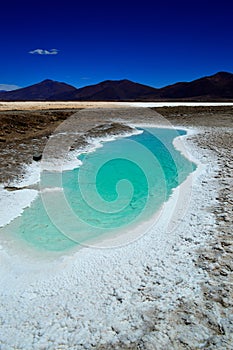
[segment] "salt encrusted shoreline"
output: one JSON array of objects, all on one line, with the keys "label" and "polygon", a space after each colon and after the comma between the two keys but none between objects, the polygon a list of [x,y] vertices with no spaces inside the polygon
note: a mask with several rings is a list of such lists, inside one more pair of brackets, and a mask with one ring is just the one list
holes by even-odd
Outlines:
[{"label": "salt encrusted shoreline", "polygon": [[[199,307],[203,301],[202,285],[208,282],[209,276],[205,269],[196,266],[198,257],[197,250],[203,249],[217,231],[214,214],[208,209],[216,206],[219,186],[216,176],[219,169],[216,156],[209,150],[202,151],[192,142],[199,137],[195,134],[186,136],[186,145],[195,158],[204,165],[203,171],[194,177],[192,194],[186,214],[176,231],[169,234],[163,231],[162,227],[155,227],[142,237],[129,245],[113,249],[103,249],[85,248],[73,255],[61,258],[48,264],[44,262],[22,261],[16,256],[9,256],[4,250],[0,251],[1,265],[1,317],[0,343],[3,350],[11,348],[24,349],[175,349],[229,349],[227,341],[217,347],[207,347],[213,337],[213,328],[201,323],[195,322],[195,317],[188,313],[189,309]],[[183,313],[184,324],[180,323],[179,316]]]},{"label": "salt encrusted shoreline", "polygon": [[[24,209],[30,206],[37,196],[39,188],[37,189],[40,179],[41,165],[37,162],[32,162],[34,163],[24,165],[21,176],[19,175],[17,179],[6,184],[22,190],[18,191],[9,191],[5,189],[5,184],[0,184],[0,227],[3,227],[22,214]],[[126,137],[142,133],[133,127],[131,132],[123,132],[119,134],[92,138],[88,138],[88,144],[80,150],[69,152],[67,159],[56,160],[55,158],[54,163],[51,158],[47,166],[48,170],[59,171],[71,170],[80,166],[81,162],[77,158],[80,153],[89,153],[102,146],[102,143],[112,141],[118,138]],[[43,171],[46,167],[44,161],[43,166]],[[30,187],[34,185],[35,189]]]},{"label": "salt encrusted shoreline", "polygon": [[[14,219],[22,214],[24,209],[30,206],[31,202],[38,196],[38,191],[34,189],[23,189],[19,191],[14,191],[10,192],[4,188],[4,184],[0,184],[0,228],[10,223]],[[40,171],[40,165],[34,162],[34,163],[29,165],[25,165],[23,177],[21,177],[19,181],[12,182],[11,184],[20,188],[34,184],[35,184],[39,181]]]}]

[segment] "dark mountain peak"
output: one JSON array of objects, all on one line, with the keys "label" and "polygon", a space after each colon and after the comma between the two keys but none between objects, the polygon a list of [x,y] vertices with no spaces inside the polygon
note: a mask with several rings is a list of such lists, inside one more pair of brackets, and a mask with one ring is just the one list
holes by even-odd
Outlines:
[{"label": "dark mountain peak", "polygon": [[64,82],[61,82],[49,79],[46,79],[42,81],[31,86],[46,85],[51,85],[49,86],[56,85],[63,85],[61,84],[68,86],[72,86]]},{"label": "dark mountain peak", "polygon": [[106,80],[95,85],[104,84],[118,85],[124,83],[135,83],[131,81],[126,79],[122,79],[120,80]]},{"label": "dark mountain peak", "polygon": [[54,83],[56,83],[58,82],[50,79],[46,79],[42,81],[38,84]]},{"label": "dark mountain peak", "polygon": [[123,83],[125,82],[128,83],[128,82],[132,83],[134,82],[128,79],[122,79],[118,81]]},{"label": "dark mountain peak", "polygon": [[123,79],[115,81],[121,84],[137,84],[137,83],[132,81],[128,79]]},{"label": "dark mountain peak", "polygon": [[112,87],[125,86],[125,87],[130,86],[139,87],[137,86],[145,87],[147,88],[156,90],[157,89],[150,86],[139,83],[126,79],[122,79],[120,80],[106,80],[97,84],[84,87],[85,88],[93,87],[97,87],[103,85],[107,85]]},{"label": "dark mountain peak", "polygon": [[65,83],[55,81],[48,79],[36,84],[23,88],[18,89],[13,91],[2,93],[0,96],[0,100],[13,101],[32,101],[58,100],[57,96],[64,94],[70,94],[77,90],[76,88],[72,86]]},{"label": "dark mountain peak", "polygon": [[223,71],[219,71],[221,72],[218,72],[215,74],[209,77],[213,77],[226,78],[233,78],[233,74],[228,72]]},{"label": "dark mountain peak", "polygon": [[[97,84],[84,87],[75,91],[71,96],[73,100],[82,101],[80,100],[93,101],[134,101],[135,99],[139,100],[144,98],[148,98],[152,95],[158,90],[155,88],[137,83],[126,79],[120,80],[106,80]],[[63,95],[63,98],[68,100],[70,97]]]},{"label": "dark mountain peak", "polygon": [[203,101],[207,101],[224,100],[233,99],[233,74],[226,72],[219,72],[213,75],[204,77],[194,80],[190,82],[183,83],[179,83],[160,89],[161,97],[167,99],[179,99]]},{"label": "dark mountain peak", "polygon": [[225,83],[229,81],[233,81],[233,74],[231,73],[226,72],[222,71],[220,72],[219,72],[211,76],[207,77],[207,79],[213,82],[218,83]]},{"label": "dark mountain peak", "polygon": [[233,100],[233,74],[227,72],[221,71],[211,76],[207,76],[188,82],[181,82],[158,89],[145,85],[131,81],[127,79],[115,80],[106,80],[97,84],[83,87],[78,89],[65,83],[56,81],[50,79],[46,79],[41,82],[28,87],[6,92],[0,92],[0,100],[11,101],[69,101],[157,101],[175,101],[179,100],[188,101],[228,101]]}]

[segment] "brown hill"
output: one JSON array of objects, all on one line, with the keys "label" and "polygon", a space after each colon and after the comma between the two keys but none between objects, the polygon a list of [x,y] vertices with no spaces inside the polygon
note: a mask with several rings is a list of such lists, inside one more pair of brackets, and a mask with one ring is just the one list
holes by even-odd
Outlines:
[{"label": "brown hill", "polygon": [[187,99],[208,100],[233,99],[233,74],[225,72],[220,72],[214,75],[205,77],[195,80],[191,82],[187,82],[179,83],[165,87],[160,90],[160,95],[161,99]]},{"label": "brown hill", "polygon": [[220,72],[214,75],[205,77],[189,82],[182,82],[178,83],[158,89],[145,85],[126,80],[121,80],[117,81],[109,80],[94,85],[88,86],[78,89],[70,85],[50,80],[46,80],[40,83],[24,88],[7,92],[0,92],[0,100],[11,101],[60,101],[138,101],[174,101],[178,100],[191,101],[220,101],[233,100],[233,74],[225,72]]},{"label": "brown hill", "polygon": [[92,101],[126,101],[146,98],[150,99],[150,96],[156,94],[158,89],[152,87],[126,80],[112,81],[114,80],[106,80],[106,81],[93,85],[84,87],[76,90],[71,95],[65,94],[60,98],[64,99]]},{"label": "brown hill", "polygon": [[5,92],[0,93],[0,100],[13,101],[40,101],[53,100],[55,95],[59,95],[63,93],[71,93],[77,89],[72,86],[65,83],[55,81],[47,79],[39,83],[23,88],[18,89],[13,91]]}]

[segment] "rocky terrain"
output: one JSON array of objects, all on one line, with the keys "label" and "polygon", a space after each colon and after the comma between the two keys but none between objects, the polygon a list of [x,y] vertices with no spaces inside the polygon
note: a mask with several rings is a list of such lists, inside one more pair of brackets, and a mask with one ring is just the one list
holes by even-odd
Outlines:
[{"label": "rocky terrain", "polygon": [[[165,107],[155,109],[175,125],[182,125],[201,128],[202,132],[188,137],[187,144],[197,146],[200,154],[209,156],[215,159],[217,166],[214,177],[203,179],[201,185],[203,189],[207,187],[217,188],[217,196],[213,190],[211,206],[202,205],[203,210],[215,215],[215,226],[206,228],[203,234],[207,236],[206,244],[199,248],[196,242],[196,252],[191,257],[197,270],[201,274],[200,287],[200,292],[192,298],[185,297],[180,299],[177,307],[169,312],[161,312],[157,309],[152,308],[146,317],[147,329],[142,337],[135,342],[128,345],[121,343],[115,345],[114,349],[173,350],[194,350],[198,349],[221,350],[233,350],[233,238],[232,234],[233,222],[233,164],[232,160],[233,116],[233,108],[201,107]],[[142,295],[146,295],[147,300],[156,300],[151,289],[144,286],[141,291]],[[111,345],[97,348],[111,350]],[[187,235],[186,239],[192,243],[193,238]],[[194,213],[192,219],[195,225],[196,219]]]},{"label": "rocky terrain", "polygon": [[[210,207],[203,207],[203,210],[207,210],[215,214],[216,222],[216,226],[206,230],[205,234],[209,237],[205,246],[196,249],[196,255],[192,256],[193,261],[196,268],[204,273],[200,283],[200,294],[196,295],[194,299],[184,298],[180,300],[178,307],[168,314],[161,314],[158,322],[155,310],[151,312],[151,317],[154,321],[149,332],[136,343],[129,347],[129,349],[146,349],[150,350],[154,349],[158,350],[166,349],[170,350],[175,349],[187,349],[191,350],[200,349],[232,350],[233,346],[233,246],[232,230],[233,224],[233,213],[232,209],[233,201],[233,177],[232,148],[231,143],[233,130],[230,131],[224,130],[207,130],[200,134],[189,139],[188,143],[191,142],[197,145],[205,153],[207,149],[215,154],[219,169],[216,173],[214,181],[220,189],[216,198],[215,196],[216,204]],[[208,185],[211,179],[205,179],[201,185]],[[120,346],[119,349],[124,348]]]},{"label": "rocky terrain", "polygon": [[[174,126],[195,127],[198,132],[186,138],[187,147],[193,150],[195,157],[208,166],[209,172],[199,177],[198,188],[194,199],[197,210],[187,214],[190,226],[184,226],[187,230],[179,235],[179,240],[172,246],[172,240],[166,243],[172,247],[171,256],[173,268],[169,267],[169,259],[156,258],[156,262],[151,255],[143,263],[143,270],[136,276],[140,282],[128,276],[125,285],[137,282],[133,287],[136,308],[130,311],[130,315],[139,312],[137,301],[142,305],[142,313],[140,321],[125,319],[121,325],[114,325],[100,336],[93,330],[93,341],[84,337],[82,342],[73,342],[76,332],[69,336],[70,346],[61,343],[60,349],[80,349],[151,350],[194,350],[198,349],[221,350],[233,350],[233,241],[232,237],[233,217],[232,207],[233,201],[233,174],[232,153],[233,111],[232,107],[165,107],[160,109],[150,110],[123,109],[118,111],[95,111],[89,112],[79,111],[83,126],[91,112],[94,130],[91,131],[91,136],[100,136],[106,128],[110,124],[109,132],[121,132],[121,125],[128,122],[138,124],[145,123],[149,124],[158,123],[156,111]],[[30,136],[24,125],[17,124],[16,130],[10,134],[10,128],[5,118],[7,132],[2,133],[1,151],[0,156],[3,170],[2,181],[16,176],[24,162],[30,162],[33,152],[42,151],[48,136],[60,120],[56,120],[49,126],[38,121],[43,114],[52,118],[53,113],[36,111],[34,118],[32,112],[28,112],[27,117],[35,121]],[[126,286],[120,286],[121,294],[115,289],[118,277],[113,275],[111,296],[121,308],[124,315],[124,306],[128,307]],[[45,347],[41,341],[43,335],[39,329],[34,339],[33,348],[37,349]],[[66,312],[66,325],[62,328],[62,332],[70,332],[68,323],[73,324],[72,310]],[[58,111],[57,117],[63,120],[74,111]],[[186,271],[185,262],[188,258],[191,270]],[[204,192],[207,201],[200,201]],[[111,310],[111,305],[106,304],[106,311]],[[214,218],[212,223],[208,221],[209,216]],[[48,340],[51,348],[55,342]],[[11,122],[12,112],[7,115]],[[42,128],[37,130],[36,124]],[[182,293],[183,289],[190,293]],[[127,321],[131,326],[126,327]],[[26,132],[21,134],[20,129]],[[123,127],[122,131],[128,131]]]},{"label": "rocky terrain", "polygon": [[[0,177],[0,182],[11,183],[9,182],[21,175],[23,164],[30,164],[33,160],[33,156],[41,155],[50,135],[56,130],[63,121],[72,116],[81,109],[65,109],[63,110],[21,111],[0,111],[0,121],[1,125],[0,138],[0,156],[2,169]],[[115,135],[131,131],[130,127],[123,124],[108,121],[107,118],[93,120],[89,121],[85,113],[80,121],[76,136],[73,134],[72,147],[73,150],[87,145],[87,138],[100,137],[110,135]],[[71,124],[70,132],[73,132],[73,127]],[[82,134],[85,129],[85,135]]]},{"label": "rocky terrain", "polygon": [[30,163],[34,154],[41,153],[48,139],[48,137],[56,128],[61,122],[73,114],[73,111],[65,110],[67,111],[58,111],[37,111],[29,113],[25,111],[0,111],[0,118],[1,129],[0,134],[0,155],[2,171],[1,172],[0,182],[8,181],[11,180],[19,175],[24,163]]}]

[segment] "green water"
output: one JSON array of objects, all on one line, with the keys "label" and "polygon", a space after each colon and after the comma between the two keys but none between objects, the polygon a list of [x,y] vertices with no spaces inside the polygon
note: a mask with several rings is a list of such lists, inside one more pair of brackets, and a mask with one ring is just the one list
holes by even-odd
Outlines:
[{"label": "green water", "polygon": [[[55,173],[43,172],[41,178],[41,189],[51,189],[42,192],[29,208],[25,209],[22,215],[4,228],[4,234],[10,234],[36,248],[48,251],[64,251],[82,243],[87,243],[94,239],[115,233],[120,229],[132,227],[139,222],[148,218],[169,198],[173,189],[183,182],[196,166],[185,158],[173,147],[172,143],[175,137],[186,134],[183,130],[148,128],[141,134],[104,143],[102,147],[91,153],[80,155],[83,164],[81,167],[70,171],[65,171],[61,174]],[[63,191],[56,190],[61,187]]]}]

